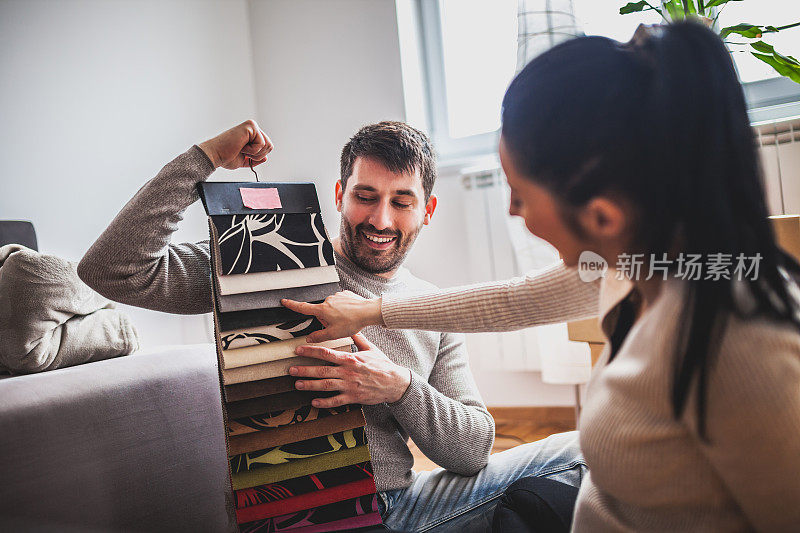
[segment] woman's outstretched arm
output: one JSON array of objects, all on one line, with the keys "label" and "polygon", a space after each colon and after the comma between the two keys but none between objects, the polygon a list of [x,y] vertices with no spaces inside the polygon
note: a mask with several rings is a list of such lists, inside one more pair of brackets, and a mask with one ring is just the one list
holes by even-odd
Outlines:
[{"label": "woman's outstretched arm", "polygon": [[317,316],[327,327],[308,336],[309,343],[352,335],[369,325],[382,325],[394,329],[414,329],[451,332],[509,331],[534,326],[589,318],[598,315],[600,280],[585,282],[579,276],[577,270],[568,268],[561,262],[547,269],[513,279],[406,295],[396,294],[386,295],[380,299],[367,300],[351,293],[337,293],[319,305],[285,300],[283,305],[300,312]]}]

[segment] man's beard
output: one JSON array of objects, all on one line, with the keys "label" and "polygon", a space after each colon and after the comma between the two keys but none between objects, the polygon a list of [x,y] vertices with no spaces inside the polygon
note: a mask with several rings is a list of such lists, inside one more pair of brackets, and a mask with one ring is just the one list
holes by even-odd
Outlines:
[{"label": "man's beard", "polygon": [[[392,271],[401,265],[421,229],[422,223],[417,227],[413,234],[406,235],[398,231],[379,231],[369,224],[359,224],[354,227],[342,215],[340,229],[340,238],[343,251],[347,258],[360,268],[372,274],[380,274]],[[361,234],[362,229],[370,234],[396,238],[391,247],[385,250],[374,250],[365,243]]]}]

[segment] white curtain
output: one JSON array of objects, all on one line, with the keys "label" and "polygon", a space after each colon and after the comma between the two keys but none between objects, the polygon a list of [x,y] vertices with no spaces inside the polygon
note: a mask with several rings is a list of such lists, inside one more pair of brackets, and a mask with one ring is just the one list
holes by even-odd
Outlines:
[{"label": "white curtain", "polygon": [[517,73],[532,59],[543,52],[564,41],[583,34],[577,22],[574,11],[573,0],[518,0],[518,38]]},{"label": "white curtain", "polygon": [[[534,58],[557,44],[583,34],[577,23],[572,0],[518,0],[518,37],[517,68],[518,72]],[[588,381],[591,365],[590,351],[587,343],[577,343],[568,341],[566,324],[557,324],[525,330],[527,343],[537,343],[542,379],[545,383],[562,384],[579,384]],[[531,235],[520,218],[507,216],[507,228],[517,268],[519,274],[538,270],[551,265],[559,259],[557,251],[544,241]]]}]

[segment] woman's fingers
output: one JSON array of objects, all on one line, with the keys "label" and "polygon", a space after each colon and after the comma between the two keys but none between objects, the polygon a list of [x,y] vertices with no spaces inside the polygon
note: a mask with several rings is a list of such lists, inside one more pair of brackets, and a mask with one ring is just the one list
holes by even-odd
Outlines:
[{"label": "woman's fingers", "polygon": [[323,303],[315,304],[284,299],[280,302],[286,307],[302,314],[316,316],[326,328],[312,333],[307,337],[308,342],[316,343],[352,335],[358,332],[364,327],[371,324],[381,324],[380,299],[369,300],[349,291],[342,291],[327,297]]},{"label": "woman's fingers", "polygon": [[313,332],[306,337],[306,341],[310,343],[319,343],[349,336],[346,333],[342,334],[341,328],[327,327],[327,328]]},{"label": "woman's fingers", "polygon": [[301,302],[288,299],[282,299],[281,304],[289,309],[302,314],[317,316],[322,312],[320,308],[322,304],[314,304],[305,302]]},{"label": "woman's fingers", "polygon": [[334,327],[329,326],[329,310],[327,310],[324,303],[316,304],[285,299],[281,299],[281,304],[290,309],[301,314],[314,316],[318,318],[322,324],[329,327],[324,329],[313,332],[306,337],[306,341],[310,343],[318,343],[345,337],[349,335],[347,331],[338,326],[338,324]]}]

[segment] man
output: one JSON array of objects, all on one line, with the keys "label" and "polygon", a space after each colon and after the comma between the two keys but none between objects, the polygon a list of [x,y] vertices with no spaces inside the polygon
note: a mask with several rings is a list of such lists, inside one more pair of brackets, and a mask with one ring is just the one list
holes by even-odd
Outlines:
[{"label": "man", "polygon": [[[337,364],[311,368],[322,381],[298,379],[297,388],[339,390],[339,396],[313,401],[319,406],[363,403],[381,513],[390,528],[414,531],[445,530],[488,531],[496,501],[510,483],[522,477],[539,475],[577,486],[585,468],[574,431],[490,456],[494,435],[494,422],[480,398],[468,366],[463,336],[421,331],[400,331],[370,326],[354,339],[360,351],[355,354],[325,350],[308,354]],[[124,303],[173,313],[204,313],[212,310],[208,242],[174,245],[169,242],[185,209],[198,198],[194,187],[219,167],[231,169],[264,162],[273,144],[253,121],[248,121],[196,146],[169,163],[129,202],[83,258],[77,270],[84,281],[103,295]],[[391,292],[432,288],[401,267],[422,226],[429,224],[438,202],[432,191],[436,173],[433,150],[425,134],[399,122],[384,122],[362,128],[344,147],[341,160],[341,179],[336,185],[336,205],[342,216],[340,235],[333,242],[342,287],[368,298]],[[409,437],[441,468],[431,472],[413,473],[413,458],[406,443]],[[308,375],[309,369],[293,369],[294,375]]]}]

